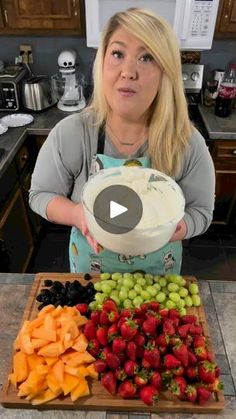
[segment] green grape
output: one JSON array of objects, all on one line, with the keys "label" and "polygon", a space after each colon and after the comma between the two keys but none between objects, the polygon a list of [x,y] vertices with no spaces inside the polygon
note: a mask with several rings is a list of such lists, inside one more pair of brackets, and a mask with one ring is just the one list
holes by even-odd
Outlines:
[{"label": "green grape", "polygon": [[125,299],[123,303],[124,308],[132,308],[133,305],[131,300],[129,299]]},{"label": "green grape", "polygon": [[176,284],[172,282],[171,282],[167,285],[167,289],[171,292],[177,292],[179,290],[179,286]]},{"label": "green grape", "polygon": [[179,295],[184,298],[185,297],[188,295],[188,289],[184,287],[181,287],[179,290]]},{"label": "green grape", "polygon": [[154,283],[153,286],[157,291],[157,292],[161,290],[161,287],[159,283]]},{"label": "green grape", "polygon": [[175,308],[176,306],[175,302],[174,302],[171,300],[167,300],[165,303],[166,308],[171,309],[171,308]]},{"label": "green grape", "polygon": [[100,276],[101,280],[106,280],[110,279],[111,276],[110,273],[101,273]]},{"label": "green grape", "polygon": [[133,305],[136,307],[140,307],[141,305],[144,301],[142,297],[140,296],[136,296],[138,297],[135,297],[133,301]]},{"label": "green grape", "polygon": [[179,308],[180,315],[183,316],[187,314],[187,311],[185,307],[181,307],[183,308]]},{"label": "green grape", "polygon": [[185,297],[184,300],[187,307],[191,307],[193,305],[192,298],[192,297],[188,295],[188,296]]},{"label": "green grape", "polygon": [[149,286],[153,285],[153,279],[151,278],[146,278],[146,284]]},{"label": "green grape", "polygon": [[161,277],[160,275],[155,275],[153,280],[154,280],[155,283],[159,283],[159,281]]},{"label": "green grape", "polygon": [[149,285],[146,289],[146,290],[150,295],[152,297],[156,296],[157,292],[156,288],[153,286]]},{"label": "green grape", "polygon": [[111,299],[114,300],[118,307],[120,304],[120,300],[118,296],[119,295],[115,295],[111,296]]},{"label": "green grape", "polygon": [[119,298],[122,302],[128,298],[128,293],[125,289],[121,289],[119,293]]},{"label": "green grape", "polygon": [[89,303],[89,308],[91,311],[95,311],[97,308],[97,301],[93,301]]},{"label": "green grape", "polygon": [[165,301],[166,297],[166,294],[163,292],[159,292],[156,296],[156,300],[161,303]]},{"label": "green grape", "polygon": [[134,290],[130,290],[128,293],[128,296],[130,300],[132,300],[137,296],[137,292],[133,289]]},{"label": "green grape", "polygon": [[159,282],[161,286],[162,287],[166,287],[167,283],[167,280],[163,277],[162,276],[159,280]]},{"label": "green grape", "polygon": [[110,295],[111,297],[114,296],[118,296],[119,292],[116,288],[114,291],[113,289]]},{"label": "green grape", "polygon": [[178,293],[174,292],[170,292],[168,296],[170,300],[176,303],[180,300],[180,295]]},{"label": "green grape", "polygon": [[122,274],[120,272],[116,272],[111,275],[112,280],[118,281],[117,280],[122,277]]},{"label": "green grape", "polygon": [[195,295],[199,293],[199,289],[197,284],[193,283],[192,282],[189,286],[189,292],[193,295]]},{"label": "green grape", "polygon": [[161,291],[164,292],[167,296],[169,292],[167,288],[168,287],[162,287]]},{"label": "green grape", "polygon": [[199,295],[194,294],[193,296],[192,294],[192,298],[193,306],[197,307],[201,305],[201,300]]},{"label": "green grape", "polygon": [[134,285],[134,289],[139,295],[141,293],[142,289],[141,285],[137,284]]},{"label": "green grape", "polygon": [[96,302],[100,304],[102,304],[107,296],[104,294],[100,293],[96,293],[94,299],[95,297]]},{"label": "green grape", "polygon": [[119,284],[123,285],[123,281],[124,281],[123,277],[120,277],[119,279],[118,277],[117,284]]},{"label": "green grape", "polygon": [[129,289],[132,289],[134,287],[134,283],[132,279],[130,278],[124,278],[123,281],[123,286]]},{"label": "green grape", "polygon": [[110,295],[112,289],[111,288],[109,284],[106,283],[102,285],[102,290],[105,294]]},{"label": "green grape", "polygon": [[149,291],[143,290],[142,289],[141,296],[142,298],[147,301],[150,301],[151,296],[150,295],[148,292]]},{"label": "green grape", "polygon": [[121,290],[122,286],[122,284],[118,284],[116,287],[116,290],[119,291]]},{"label": "green grape", "polygon": [[184,287],[186,284],[186,280],[181,276],[180,275],[179,281],[179,285],[182,287]]},{"label": "green grape", "polygon": [[146,281],[145,278],[141,277],[138,277],[137,280],[137,284],[141,285],[141,287],[142,287],[146,285]]},{"label": "green grape", "polygon": [[117,284],[116,281],[112,280],[108,280],[107,283],[111,288],[112,290],[116,288]]},{"label": "green grape", "polygon": [[96,282],[94,285],[95,290],[98,291],[102,291],[102,283],[100,282]]},{"label": "green grape", "polygon": [[149,273],[148,273],[144,275],[145,279],[152,279],[153,281],[153,275]]},{"label": "green grape", "polygon": [[143,278],[143,274],[139,273],[141,272],[137,272],[133,274],[133,276],[135,279],[142,278]]},{"label": "green grape", "polygon": [[185,306],[185,304],[186,304],[184,299],[180,298],[181,299],[177,302],[176,303],[177,308],[181,308]]},{"label": "green grape", "polygon": [[132,273],[126,272],[128,273],[124,273],[123,276],[123,278],[128,278],[133,279],[133,277],[134,277]]}]

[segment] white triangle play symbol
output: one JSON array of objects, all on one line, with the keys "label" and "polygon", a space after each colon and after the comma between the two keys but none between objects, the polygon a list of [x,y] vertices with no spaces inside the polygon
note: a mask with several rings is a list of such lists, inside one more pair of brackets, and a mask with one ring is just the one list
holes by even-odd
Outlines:
[{"label": "white triangle play symbol", "polygon": [[111,219],[118,216],[119,215],[129,210],[125,207],[121,205],[114,201],[110,201],[110,217]]}]

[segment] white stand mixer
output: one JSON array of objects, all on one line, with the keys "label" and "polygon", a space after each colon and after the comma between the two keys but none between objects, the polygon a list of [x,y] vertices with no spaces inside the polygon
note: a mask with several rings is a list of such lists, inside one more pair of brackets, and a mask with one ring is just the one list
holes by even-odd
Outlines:
[{"label": "white stand mixer", "polygon": [[84,81],[83,76],[78,74],[76,71],[76,52],[73,50],[65,50],[60,53],[58,60],[59,72],[51,77],[53,90],[58,100],[57,106],[60,110],[67,111],[77,111],[82,109],[85,107],[86,103],[83,93],[83,89]]}]

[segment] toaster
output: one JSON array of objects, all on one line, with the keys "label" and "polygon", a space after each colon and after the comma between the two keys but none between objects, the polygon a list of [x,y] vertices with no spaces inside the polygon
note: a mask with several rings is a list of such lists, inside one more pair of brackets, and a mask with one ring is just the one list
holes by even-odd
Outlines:
[{"label": "toaster", "polygon": [[32,76],[24,81],[22,88],[22,102],[25,109],[38,112],[45,110],[53,106],[57,101],[52,91],[50,77],[42,75],[40,76]]},{"label": "toaster", "polygon": [[22,102],[21,104],[22,94],[22,85],[23,81],[28,75],[28,71],[25,66],[17,65],[12,65],[7,67],[0,70],[0,111],[17,111],[21,108]]}]

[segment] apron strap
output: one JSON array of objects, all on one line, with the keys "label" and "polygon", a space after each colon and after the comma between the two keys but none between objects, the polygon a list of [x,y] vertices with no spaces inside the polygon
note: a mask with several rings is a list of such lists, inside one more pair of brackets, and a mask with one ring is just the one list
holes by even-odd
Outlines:
[{"label": "apron strap", "polygon": [[97,154],[104,154],[105,140],[105,124],[102,124],[99,128],[98,137]]}]

